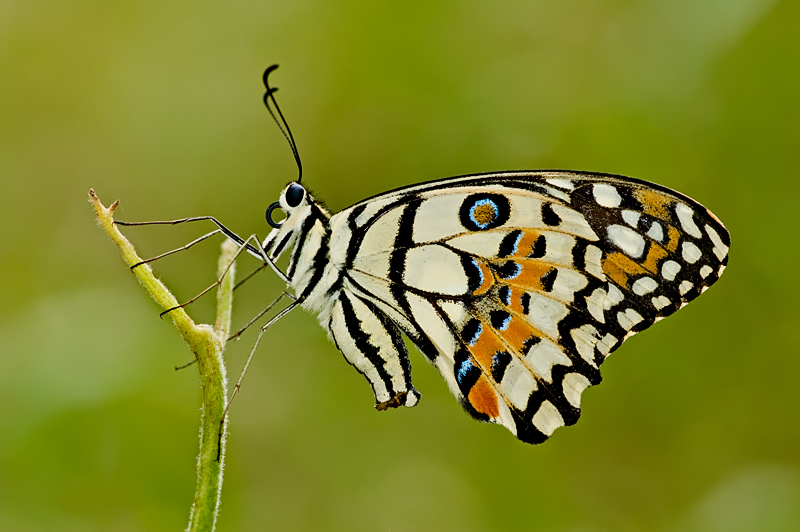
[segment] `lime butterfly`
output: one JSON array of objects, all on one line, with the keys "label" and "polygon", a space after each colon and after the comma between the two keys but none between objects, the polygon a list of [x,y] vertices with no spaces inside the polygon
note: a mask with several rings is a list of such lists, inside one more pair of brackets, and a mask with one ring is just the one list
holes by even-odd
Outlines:
[{"label": "lime butterfly", "polygon": [[375,396],[377,409],[416,405],[421,396],[412,384],[409,359],[401,334],[407,335],[429,361],[434,364],[467,412],[479,420],[503,425],[523,442],[543,442],[559,427],[577,422],[582,391],[601,380],[599,366],[624,340],[684,306],[720,278],[727,262],[729,234],[719,220],[696,201],[660,186],[625,177],[594,173],[558,171],[528,171],[469,175],[405,187],[367,199],[332,216],[299,182],[290,183],[281,194],[279,206],[287,215],[266,238],[261,248],[273,264],[283,252],[291,253],[286,276],[302,307],[318,315],[319,321],[346,360],[368,379]]},{"label": "lime butterfly", "polygon": [[[248,243],[211,218],[225,234],[275,270],[294,292],[294,301],[261,330],[300,304],[314,314],[347,361],[370,383],[378,410],[416,405],[421,397],[413,384],[404,334],[439,371],[465,410],[478,420],[503,425],[523,442],[542,443],[559,427],[577,422],[583,390],[602,381],[599,366],[626,339],[679,309],[715,283],[728,263],[729,232],[713,214],[694,200],[661,186],[622,176],[588,172],[554,171],[516,171],[462,176],[404,187],[365,200],[333,215],[297,181],[288,184],[266,213],[272,230],[259,247]],[[272,101],[303,177],[294,140],[266,79],[275,66],[265,72],[265,103]],[[290,255],[285,274],[275,264],[284,252]],[[278,223],[271,215],[279,207],[287,216]]]}]

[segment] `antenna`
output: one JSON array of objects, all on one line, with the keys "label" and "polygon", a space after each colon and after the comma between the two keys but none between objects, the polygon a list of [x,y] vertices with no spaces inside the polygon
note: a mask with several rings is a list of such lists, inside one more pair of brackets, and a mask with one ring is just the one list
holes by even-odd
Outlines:
[{"label": "antenna", "polygon": [[[266,69],[263,75],[263,82],[266,89],[263,99],[265,106],[283,134],[289,144],[295,158],[299,173],[297,181],[299,183],[302,178],[302,166],[296,144],[288,124],[275,99],[274,94],[279,88],[270,87],[268,79],[270,73],[278,68],[278,64],[273,64]],[[277,112],[277,117],[270,106],[270,99]]]}]

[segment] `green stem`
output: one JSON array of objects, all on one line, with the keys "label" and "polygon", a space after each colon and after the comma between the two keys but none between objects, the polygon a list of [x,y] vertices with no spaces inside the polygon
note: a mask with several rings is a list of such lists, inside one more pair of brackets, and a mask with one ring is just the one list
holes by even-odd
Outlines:
[{"label": "green stem", "polygon": [[[238,247],[229,239],[222,244],[222,252],[218,262],[218,276],[225,274],[217,294],[217,316],[214,328],[215,349],[205,357],[198,357],[198,366],[203,397],[200,436],[201,441],[197,464],[198,477],[194,501],[190,515],[189,531],[214,531],[221,495],[226,442],[227,418],[223,421],[227,399],[227,385],[226,370],[223,357],[225,342],[229,335],[234,281],[234,258]],[[226,275],[225,268],[229,268]]]},{"label": "green stem", "polygon": [[[227,420],[223,426],[222,420],[227,400],[227,379],[223,356],[225,343],[229,333],[234,281],[234,267],[232,263],[237,247],[229,240],[223,243],[218,269],[220,277],[229,268],[219,287],[217,297],[217,319],[213,328],[206,324],[196,324],[182,308],[175,308],[180,304],[162,282],[156,279],[148,263],[137,266],[133,271],[140,283],[163,309],[173,309],[168,314],[186,343],[195,355],[199,370],[203,402],[201,420],[201,442],[197,466],[198,478],[188,531],[214,531],[221,494],[224,464]],[[121,250],[123,258],[129,267],[142,262],[133,246],[119,231],[114,223],[113,212],[119,202],[105,208],[92,189],[88,196],[95,209],[99,224]]]}]

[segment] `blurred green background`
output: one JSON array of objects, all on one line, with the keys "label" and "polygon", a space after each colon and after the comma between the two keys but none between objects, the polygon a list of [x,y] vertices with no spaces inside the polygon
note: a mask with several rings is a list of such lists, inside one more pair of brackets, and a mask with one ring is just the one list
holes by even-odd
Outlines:
[{"label": "blurred green background", "polygon": [[[196,370],[172,371],[192,356],[137,283],[95,221],[86,194],[92,186],[106,205],[119,198],[118,220],[153,220],[212,214],[241,234],[267,234],[263,211],[296,172],[289,150],[261,104],[261,73],[271,62],[282,64],[272,78],[301,150],[307,185],[335,211],[390,188],[452,175],[503,169],[566,168],[627,174],[680,190],[710,207],[733,233],[730,266],[718,285],[686,309],[626,343],[604,367],[604,383],[583,395],[583,419],[540,446],[523,445],[501,427],[482,426],[463,414],[434,369],[412,352],[415,383],[424,398],[417,408],[377,413],[369,387],[327,340],[315,318],[298,310],[269,331],[233,408],[219,530],[466,531],[800,531],[800,362],[797,336],[800,203],[800,3],[794,0],[632,1],[628,0],[388,2],[134,2],[2,0],[0,4],[0,416],[0,530],[181,530],[186,524],[194,488],[200,401]],[[157,263],[156,271],[183,300],[213,281],[218,240]],[[145,257],[176,247],[211,229],[210,226],[133,228],[125,231]],[[242,325],[281,288],[268,272],[237,294],[235,324]],[[236,378],[254,338],[253,332],[228,350],[229,374]],[[189,311],[200,321],[212,320],[212,297]],[[256,265],[245,258],[241,273]]]}]

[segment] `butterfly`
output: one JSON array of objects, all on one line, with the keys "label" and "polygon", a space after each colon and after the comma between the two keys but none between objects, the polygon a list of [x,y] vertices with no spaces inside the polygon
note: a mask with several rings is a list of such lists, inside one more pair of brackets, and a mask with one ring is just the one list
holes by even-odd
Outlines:
[{"label": "butterfly", "polygon": [[[269,266],[294,291],[293,302],[261,327],[261,333],[298,305],[315,314],[335,346],[371,386],[377,410],[416,406],[421,396],[412,383],[411,366],[403,336],[408,337],[430,363],[436,367],[463,408],[477,420],[502,425],[525,443],[542,443],[559,427],[573,424],[579,419],[582,392],[601,381],[600,366],[623,341],[683,307],[718,280],[727,264],[731,236],[720,221],[705,207],[683,194],[638,179],[603,173],[549,170],[500,172],[460,176],[408,186],[369,198],[333,214],[302,185],[302,164],[291,132],[267,79],[275,64],[264,72],[265,104],[288,141],[300,172],[297,180],[289,183],[265,213],[272,232],[255,246],[209,216],[160,223],[212,220],[222,233]],[[285,273],[275,265],[284,253],[290,255]],[[279,222],[272,218],[278,208],[287,215]],[[240,385],[242,373],[226,406],[226,412]],[[260,334],[244,368],[249,365],[261,338]]]},{"label": "butterfly", "polygon": [[657,185],[622,176],[587,172],[527,171],[468,175],[404,187],[367,199],[336,214],[332,214],[297,181],[286,185],[277,204],[287,216],[277,223],[261,245],[272,264],[285,252],[290,255],[286,276],[301,305],[315,314],[342,355],[370,383],[378,410],[418,404],[420,395],[412,383],[410,362],[402,335],[406,335],[438,370],[464,409],[479,420],[504,426],[523,442],[542,443],[559,427],[574,424],[579,418],[582,392],[601,381],[599,366],[624,340],[678,310],[707,289],[720,277],[727,263],[730,241],[728,231],[710,211],[686,196]]}]

